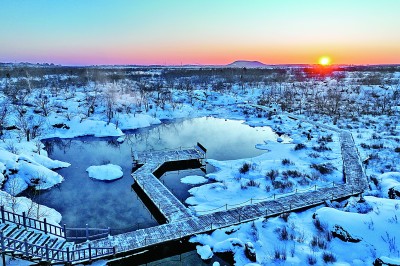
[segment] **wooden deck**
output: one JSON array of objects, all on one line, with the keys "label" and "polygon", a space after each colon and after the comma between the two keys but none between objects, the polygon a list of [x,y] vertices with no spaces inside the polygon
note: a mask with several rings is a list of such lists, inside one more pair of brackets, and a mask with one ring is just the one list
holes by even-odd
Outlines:
[{"label": "wooden deck", "polygon": [[[361,194],[369,186],[356,148],[351,133],[313,122],[316,125],[339,133],[343,162],[343,166],[346,183],[338,185],[332,184],[327,187],[317,188],[304,192],[287,194],[264,200],[252,200],[245,205],[232,208],[227,205],[218,211],[201,215],[201,213],[193,214],[177,199],[163,185],[152,173],[164,162],[172,160],[202,159],[202,153],[197,149],[171,151],[167,152],[141,154],[138,158],[142,158],[144,165],[133,175],[135,180],[159,209],[168,219],[169,223],[153,227],[125,233],[90,242],[92,246],[115,246],[117,253],[134,253],[151,246],[214,230],[257,219],[261,217],[272,217],[287,212],[304,209],[322,204],[330,200],[342,199]],[[295,117],[291,118],[300,119]]]},{"label": "wooden deck", "polygon": [[160,181],[154,174],[165,162],[176,162],[180,161],[201,160],[205,158],[205,152],[199,148],[195,147],[196,148],[161,151],[142,153],[138,154],[136,159],[139,164],[144,164],[138,169],[132,175],[136,183],[148,197],[166,219],[170,223],[174,221],[190,218],[192,217],[191,211],[182,204]]}]

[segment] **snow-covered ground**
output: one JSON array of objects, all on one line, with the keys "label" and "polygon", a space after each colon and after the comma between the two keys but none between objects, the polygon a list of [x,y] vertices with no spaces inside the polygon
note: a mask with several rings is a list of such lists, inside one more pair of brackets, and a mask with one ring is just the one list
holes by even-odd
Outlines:
[{"label": "snow-covered ground", "polygon": [[[124,131],[160,124],[163,119],[199,117],[210,115],[227,119],[243,119],[251,126],[269,126],[276,132],[282,133],[281,139],[268,140],[255,146],[267,152],[261,156],[228,161],[207,160],[218,170],[207,175],[206,180],[195,177],[184,178],[182,182],[196,184],[210,180],[214,182],[193,188],[187,202],[197,211],[206,211],[224,204],[234,204],[311,187],[343,182],[341,156],[337,134],[310,124],[289,119],[284,112],[291,112],[300,117],[342,129],[348,130],[352,133],[361,157],[365,162],[366,174],[370,180],[370,190],[365,192],[364,202],[359,203],[357,197],[340,203],[332,203],[299,213],[247,223],[225,229],[217,230],[210,235],[199,235],[190,240],[202,244],[197,249],[204,259],[216,252],[233,252],[237,265],[295,265],[333,263],[337,265],[371,265],[375,259],[400,264],[398,219],[400,191],[400,129],[398,113],[400,109],[400,71],[353,70],[348,72],[335,72],[329,77],[308,77],[295,69],[290,69],[282,75],[282,68],[275,73],[250,76],[251,70],[224,71],[216,72],[205,81],[199,75],[176,77],[172,81],[162,76],[164,70],[150,69],[128,72],[132,75],[144,75],[137,79],[124,78],[116,82],[97,82],[88,71],[83,84],[78,74],[47,74],[42,77],[14,76],[0,78],[0,122],[1,126],[0,163],[1,202],[9,209],[19,213],[34,209],[35,202],[17,195],[30,186],[36,189],[49,189],[64,180],[54,169],[69,167],[69,163],[49,159],[40,140],[48,138],[70,138],[89,135],[102,137],[115,136],[124,141]],[[58,223],[62,216],[54,210],[40,206],[39,216]],[[270,107],[271,111],[259,110],[249,104],[259,104]],[[230,73],[239,73],[230,77],[224,77]]]},{"label": "snow-covered ground", "polygon": [[[227,161],[207,160],[217,171],[205,175],[208,179],[215,182],[193,188],[189,191],[191,195],[186,201],[197,213],[202,214],[222,207],[237,206],[272,198],[276,195],[280,195],[291,192],[299,192],[326,186],[343,183],[341,151],[337,133],[317,128],[311,124],[295,121],[284,116],[280,116],[279,123],[280,130],[284,130],[290,137],[282,137],[282,141],[278,139],[274,140],[266,140],[264,146],[269,148],[267,152],[257,157]],[[263,122],[263,126],[274,125],[274,121]],[[186,177],[186,182],[190,181],[192,177]],[[302,131],[295,130],[300,127]]]}]

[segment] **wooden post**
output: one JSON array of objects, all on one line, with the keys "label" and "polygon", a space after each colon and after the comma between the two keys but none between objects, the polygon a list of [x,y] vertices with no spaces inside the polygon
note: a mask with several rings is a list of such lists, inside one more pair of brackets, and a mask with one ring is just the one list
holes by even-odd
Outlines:
[{"label": "wooden post", "polygon": [[69,264],[70,260],[70,251],[68,246],[67,248],[67,261]]},{"label": "wooden post", "polygon": [[66,228],[66,224],[63,224],[63,228],[64,236],[65,240],[67,240],[67,233]]},{"label": "wooden post", "polygon": [[334,181],[332,183],[334,188],[335,184]]},{"label": "wooden post", "polygon": [[47,233],[47,220],[48,219],[44,218],[44,231],[46,235]]},{"label": "wooden post", "polygon": [[[4,241],[3,232],[4,231],[0,230],[0,237],[2,258],[3,265],[6,266],[5,253],[5,246]],[[4,211],[4,207],[2,205],[1,207],[2,211]],[[4,216],[1,217],[4,218]]]},{"label": "wooden post", "polygon": [[315,186],[315,192],[316,190],[316,184]]},{"label": "wooden post", "polygon": [[49,253],[48,244],[45,245],[46,253],[46,261],[49,261]]},{"label": "wooden post", "polygon": [[275,199],[275,192],[274,194],[274,201]]},{"label": "wooden post", "polygon": [[27,226],[26,225],[26,213],[24,212],[22,213],[23,219],[23,225],[26,229]]},{"label": "wooden post", "polygon": [[211,231],[212,229],[212,221],[210,225],[211,227]]},{"label": "wooden post", "polygon": [[226,211],[228,208],[228,206],[227,208],[228,204],[226,204]]},{"label": "wooden post", "polygon": [[89,261],[93,260],[91,259],[92,257],[91,250],[91,246],[90,242],[88,246],[89,252]]},{"label": "wooden post", "polygon": [[252,205],[252,198],[250,200]]},{"label": "wooden post", "polygon": [[88,224],[86,224],[86,240],[90,239],[89,238],[89,231]]},{"label": "wooden post", "polygon": [[1,208],[1,217],[2,223],[5,223],[5,217],[4,208],[3,204],[0,208]]},{"label": "wooden post", "polygon": [[29,257],[28,248],[28,243],[26,237],[24,240],[25,253],[26,257]]}]

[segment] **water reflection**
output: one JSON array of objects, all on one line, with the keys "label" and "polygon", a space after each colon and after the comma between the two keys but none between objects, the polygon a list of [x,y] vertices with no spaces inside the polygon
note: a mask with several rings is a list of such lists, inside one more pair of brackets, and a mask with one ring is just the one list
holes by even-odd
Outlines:
[{"label": "water reflection", "polygon": [[[124,229],[149,227],[158,224],[131,187],[133,180],[130,174],[132,165],[131,156],[133,152],[140,151],[193,146],[198,142],[202,143],[207,149],[207,158],[226,160],[251,157],[261,154],[263,151],[255,149],[255,144],[261,143],[265,140],[275,141],[277,136],[269,127],[253,128],[243,124],[239,121],[227,120],[208,117],[199,118],[162,124],[158,126],[132,131],[127,134],[124,142],[120,143],[114,138],[103,138],[87,137],[65,140],[56,139],[45,141],[46,148],[51,158],[71,163],[70,167],[57,171],[66,179],[58,188],[43,192],[37,196],[37,201],[59,211],[63,216],[63,222],[72,227],[81,227],[87,224],[94,227],[109,227],[117,229],[121,233]],[[111,182],[106,182],[94,180],[88,177],[86,170],[90,165],[100,165],[100,164],[110,163],[122,166],[124,174],[122,178]],[[162,178],[180,199],[187,199],[189,185],[182,185],[179,181],[183,172],[177,174],[172,173]]]}]

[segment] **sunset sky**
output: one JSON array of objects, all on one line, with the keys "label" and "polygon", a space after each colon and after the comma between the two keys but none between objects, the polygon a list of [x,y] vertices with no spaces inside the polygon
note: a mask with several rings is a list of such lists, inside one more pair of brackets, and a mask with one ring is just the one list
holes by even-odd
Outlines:
[{"label": "sunset sky", "polygon": [[320,56],[330,56],[333,64],[393,64],[400,63],[400,0],[215,0],[23,0],[0,0],[0,62],[44,62],[69,65],[120,64],[226,64],[236,60],[257,60],[267,64],[317,63]]}]

